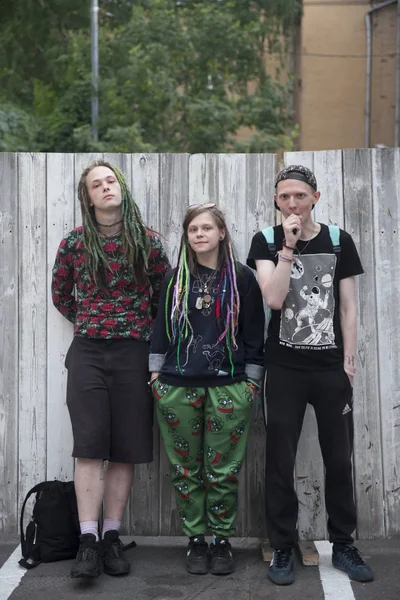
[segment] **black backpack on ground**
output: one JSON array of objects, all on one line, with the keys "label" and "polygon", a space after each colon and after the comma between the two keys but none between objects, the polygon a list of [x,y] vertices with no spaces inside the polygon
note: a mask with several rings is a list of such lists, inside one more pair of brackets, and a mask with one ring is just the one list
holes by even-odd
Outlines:
[{"label": "black backpack on ground", "polygon": [[[75,558],[78,550],[80,530],[74,482],[46,481],[36,485],[27,493],[21,510],[20,521],[20,528],[22,557],[18,564],[28,569],[35,567],[41,562],[50,562],[67,559]],[[26,529],[26,535],[24,535],[24,511],[28,498],[36,492],[36,497],[31,520]]]}]

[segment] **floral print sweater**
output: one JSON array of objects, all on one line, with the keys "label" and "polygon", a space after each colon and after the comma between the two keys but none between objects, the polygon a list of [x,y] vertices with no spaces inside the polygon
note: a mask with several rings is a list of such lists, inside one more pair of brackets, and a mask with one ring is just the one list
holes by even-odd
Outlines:
[{"label": "floral print sweater", "polygon": [[150,232],[151,249],[148,268],[150,284],[139,284],[135,282],[132,271],[127,266],[124,260],[121,234],[103,239],[103,246],[110,268],[107,273],[108,283],[108,293],[96,286],[89,276],[85,263],[82,227],[78,227],[65,236],[60,244],[53,269],[52,282],[52,298],[55,306],[61,314],[74,324],[74,334],[80,337],[104,339],[125,338],[132,338],[144,341],[150,341],[152,321],[156,314],[162,282],[165,274],[170,267],[168,259],[160,241],[154,233]]}]

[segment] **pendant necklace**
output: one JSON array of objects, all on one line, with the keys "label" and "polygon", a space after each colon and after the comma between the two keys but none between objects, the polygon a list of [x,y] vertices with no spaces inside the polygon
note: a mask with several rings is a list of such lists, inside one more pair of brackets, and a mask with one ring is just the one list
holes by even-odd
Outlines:
[{"label": "pendant necklace", "polygon": [[304,253],[304,252],[307,248],[310,243],[315,237],[314,235],[315,229],[314,229],[312,233],[312,237],[308,240],[306,244],[303,248],[302,250],[299,250],[297,246],[297,243],[295,249],[297,250],[298,256],[299,256]]},{"label": "pendant necklace", "polygon": [[212,297],[210,293],[209,286],[216,273],[215,269],[202,285],[200,292],[204,296],[199,296],[196,300],[195,306],[197,310],[208,309],[210,306],[212,301]]}]

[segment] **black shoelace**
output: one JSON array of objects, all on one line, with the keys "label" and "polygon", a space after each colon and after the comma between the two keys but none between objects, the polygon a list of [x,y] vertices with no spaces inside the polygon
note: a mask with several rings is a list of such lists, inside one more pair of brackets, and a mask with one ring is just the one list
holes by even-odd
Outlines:
[{"label": "black shoelace", "polygon": [[203,555],[207,550],[207,543],[205,542],[194,542],[191,547],[191,552],[197,556]]},{"label": "black shoelace", "polygon": [[96,560],[98,553],[98,552],[97,548],[90,547],[86,546],[79,548],[78,557],[77,555],[78,560],[86,560],[91,561]]},{"label": "black shoelace", "polygon": [[214,546],[213,550],[213,554],[219,557],[223,557],[230,556],[230,550],[229,543],[225,542],[223,543],[216,543]]},{"label": "black shoelace", "polygon": [[273,560],[273,565],[277,567],[278,568],[287,568],[289,565],[291,557],[291,551],[287,550],[276,550],[274,551]]},{"label": "black shoelace", "polygon": [[363,559],[359,551],[356,547],[352,546],[348,546],[344,548],[343,552],[345,553],[355,566],[361,566],[365,564]]}]

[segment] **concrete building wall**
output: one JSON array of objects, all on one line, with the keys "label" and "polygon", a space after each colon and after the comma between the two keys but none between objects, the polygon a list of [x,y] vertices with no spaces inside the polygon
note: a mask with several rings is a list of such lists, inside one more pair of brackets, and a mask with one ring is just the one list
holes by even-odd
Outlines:
[{"label": "concrete building wall", "polygon": [[[304,12],[299,32],[296,98],[296,119],[300,126],[300,136],[296,144],[300,150],[313,150],[364,147],[365,78],[366,70],[366,39],[364,15],[371,5],[370,0],[304,0]],[[380,144],[393,145],[394,127],[395,61],[396,35],[396,4],[376,12],[373,17],[373,56],[371,112],[371,145]]]}]

